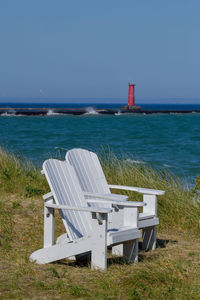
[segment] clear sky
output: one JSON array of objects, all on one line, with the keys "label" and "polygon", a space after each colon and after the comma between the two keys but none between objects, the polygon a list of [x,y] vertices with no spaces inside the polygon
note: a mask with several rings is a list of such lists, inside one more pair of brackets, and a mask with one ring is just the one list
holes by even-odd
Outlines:
[{"label": "clear sky", "polygon": [[100,0],[0,0],[0,97],[62,97],[69,98],[73,97],[96,98],[104,97],[119,98],[127,97],[129,80],[134,80],[136,84],[136,99],[142,99],[183,98],[200,99],[200,0],[194,0]]}]

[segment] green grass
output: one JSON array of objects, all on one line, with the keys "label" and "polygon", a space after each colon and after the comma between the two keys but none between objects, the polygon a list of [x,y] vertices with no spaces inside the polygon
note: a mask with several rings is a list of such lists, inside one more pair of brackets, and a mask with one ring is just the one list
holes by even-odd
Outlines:
[{"label": "green grass", "polygon": [[13,193],[26,197],[38,195],[42,195],[47,190],[48,186],[44,176],[41,175],[39,170],[35,166],[29,162],[25,160],[25,161],[20,160],[13,155],[8,153],[4,151],[0,147],[0,192]]},{"label": "green grass", "polygon": [[[0,149],[0,299],[41,299],[45,298],[52,299],[165,299],[200,299],[200,224],[199,220],[200,212],[200,207],[198,199],[194,191],[185,191],[179,179],[163,172],[159,173],[149,168],[127,163],[118,159],[111,153],[103,156],[102,164],[109,183],[153,188],[165,190],[166,194],[158,198],[158,211],[160,222],[158,233],[161,247],[149,252],[140,251],[139,257],[140,261],[137,265],[127,265],[119,258],[112,257],[109,252],[109,266],[107,272],[91,271],[87,263],[82,266],[77,263],[65,260],[47,265],[38,265],[29,262],[29,257],[32,252],[42,247],[43,223],[43,202],[41,196],[49,190],[45,177],[41,175],[39,170],[27,162],[22,162],[14,156]],[[60,217],[56,213],[56,237],[65,232]],[[128,193],[131,199],[141,200],[141,196],[134,193]]]},{"label": "green grass", "polygon": [[[113,153],[106,153],[101,161],[108,183],[140,187],[163,190],[165,191],[165,195],[158,198],[158,213],[160,220],[160,229],[165,230],[172,230],[174,227],[177,230],[187,230],[192,234],[199,234],[200,230],[200,224],[199,220],[200,212],[200,202],[194,191],[184,190],[183,185],[180,179],[174,175],[173,176],[165,171],[161,172],[156,171],[149,167],[143,167],[129,163],[121,159],[120,161]],[[131,200],[142,200],[142,195],[130,192],[126,192]],[[116,189],[115,193],[120,193]],[[120,191],[121,194],[124,191]]]}]

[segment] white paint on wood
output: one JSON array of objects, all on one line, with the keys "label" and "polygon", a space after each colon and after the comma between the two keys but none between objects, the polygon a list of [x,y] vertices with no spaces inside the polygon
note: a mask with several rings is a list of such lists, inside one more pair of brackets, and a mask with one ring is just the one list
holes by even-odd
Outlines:
[{"label": "white paint on wood", "polygon": [[92,228],[93,226],[92,239],[93,241],[91,247],[92,252],[91,253],[91,268],[93,269],[97,269],[106,270],[107,268],[107,214],[101,214],[101,223],[98,222],[94,213],[92,215]]},{"label": "white paint on wood", "polygon": [[44,247],[48,247],[53,245],[54,243],[54,209],[52,208],[47,208],[45,205],[46,204],[52,204],[53,202],[53,197],[51,197],[46,200],[45,199],[44,209]]},{"label": "white paint on wood", "polygon": [[135,187],[128,186],[114,185],[110,185],[109,183],[109,188],[116,189],[131,191],[136,192],[143,194],[150,195],[164,195],[165,193],[165,191],[159,190],[150,189]]},{"label": "white paint on wood", "polygon": [[143,213],[149,215],[147,214],[151,215],[155,215],[156,217],[157,213],[157,196],[155,195],[145,195],[147,194],[143,195],[143,201],[147,204],[143,209]]},{"label": "white paint on wood", "polygon": [[137,208],[138,207],[124,207],[124,226],[132,226],[134,228],[138,228],[138,224],[139,212]]},{"label": "white paint on wood", "polygon": [[[93,269],[97,269],[106,270],[107,266],[107,246],[126,243],[126,256],[129,257],[129,261],[133,261],[133,257],[136,257],[137,247],[133,248],[132,244],[136,245],[140,236],[140,232],[136,226],[124,226],[107,230],[108,222],[108,215],[112,210],[108,202],[107,207],[89,207],[72,166],[67,162],[63,162],[53,159],[49,159],[43,163],[43,170],[49,184],[51,192],[44,196],[45,201],[44,210],[45,214],[44,219],[44,248],[36,251],[30,256],[30,260],[39,263],[48,263],[65,258],[78,256],[92,251],[92,256],[91,265]],[[66,228],[67,234],[60,236],[54,246],[54,210],[58,208]],[[121,204],[119,210],[116,204],[115,212],[121,212],[124,205],[128,215],[132,217],[137,216],[132,212],[128,213],[128,209],[136,211],[139,209],[134,207],[126,202],[113,201]],[[138,220],[133,224],[137,225]],[[127,225],[127,221],[123,224]]]},{"label": "white paint on wood", "polygon": [[[93,192],[96,196],[95,200],[99,198],[104,194],[109,196],[109,200],[121,200],[120,197],[124,197],[124,195],[112,194],[111,193],[110,189],[119,189],[128,191],[137,192],[143,194],[143,202],[147,204],[143,208],[143,212],[139,214],[139,221],[138,225],[140,229],[143,229],[154,226],[154,236],[156,232],[156,227],[159,223],[157,216],[157,195],[164,195],[165,192],[161,190],[148,189],[144,188],[127,186],[116,185],[112,185],[108,184],[99,161],[98,156],[94,153],[90,151],[83,149],[73,149],[68,151],[66,155],[66,161],[69,161],[74,168],[82,189],[85,193],[85,196],[89,198],[94,198]],[[122,215],[123,215],[121,210],[117,215],[116,210],[113,210],[113,213],[109,215],[109,220],[108,224],[109,228],[113,227],[118,228],[121,226],[124,219]],[[96,205],[96,206],[113,207],[114,203],[108,202],[107,206],[104,202],[97,201],[89,204],[93,206]],[[116,248],[116,252],[119,252],[120,247],[118,245]],[[132,219],[133,227],[135,223],[135,219]],[[128,218],[130,222],[131,218]]]},{"label": "white paint on wood", "polygon": [[[73,167],[68,164],[64,162],[53,159],[49,159],[43,163],[43,169],[54,197],[55,203],[58,205],[67,205],[73,207],[88,207],[87,202],[83,195],[78,181],[75,173]],[[91,215],[89,212],[81,211],[74,211],[64,210],[60,209],[59,211],[63,220],[67,232],[69,236],[70,240],[78,239],[88,234],[92,230],[91,223]]]}]

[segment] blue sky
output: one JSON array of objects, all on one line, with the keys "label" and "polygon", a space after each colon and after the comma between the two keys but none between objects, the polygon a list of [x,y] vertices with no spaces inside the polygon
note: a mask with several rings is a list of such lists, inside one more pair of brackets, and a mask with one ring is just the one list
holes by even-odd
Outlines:
[{"label": "blue sky", "polygon": [[182,0],[139,0],[103,0],[99,1],[95,0],[41,0],[0,0],[0,97],[30,97],[97,98],[126,98],[128,91],[128,81],[132,79],[136,84],[136,98],[148,100],[170,98],[200,99],[200,41],[199,37],[200,25],[200,0]]}]

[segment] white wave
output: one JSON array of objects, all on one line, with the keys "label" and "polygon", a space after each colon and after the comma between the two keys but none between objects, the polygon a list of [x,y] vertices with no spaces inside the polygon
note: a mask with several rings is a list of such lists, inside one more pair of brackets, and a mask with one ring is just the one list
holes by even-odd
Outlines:
[{"label": "white wave", "polygon": [[62,115],[61,113],[56,113],[51,109],[49,109],[47,113],[47,116]]},{"label": "white wave", "polygon": [[120,110],[116,113],[115,114],[116,116],[121,115],[122,115],[121,111]]},{"label": "white wave", "polygon": [[56,150],[61,150],[68,151],[69,149],[57,146],[53,148]]},{"label": "white wave", "polygon": [[14,110],[10,110],[0,115],[3,116],[9,117],[12,116],[16,116],[16,111]]},{"label": "white wave", "polygon": [[126,159],[125,158],[125,162],[129,163],[140,164],[145,164],[145,162],[144,161],[129,159],[130,158]]},{"label": "white wave", "polygon": [[178,167],[167,164],[163,164],[164,167],[171,168],[176,168]]},{"label": "white wave", "polygon": [[85,115],[95,115],[100,114],[92,107],[87,107],[86,109],[86,113],[83,114]]}]

